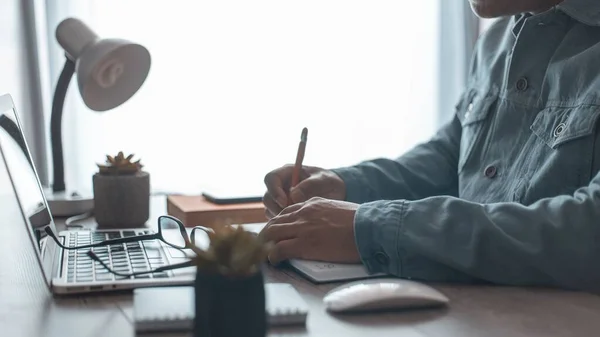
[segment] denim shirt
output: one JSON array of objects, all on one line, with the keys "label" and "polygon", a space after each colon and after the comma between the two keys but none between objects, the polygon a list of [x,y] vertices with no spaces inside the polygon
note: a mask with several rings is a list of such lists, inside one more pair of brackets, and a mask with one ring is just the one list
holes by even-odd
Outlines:
[{"label": "denim shirt", "polygon": [[355,217],[355,239],[363,263],[370,272],[382,272],[410,279],[451,282],[488,282],[505,285],[562,287],[600,292],[600,145],[600,135],[597,125],[600,109],[600,0],[567,0],[552,9],[536,15],[524,14],[500,19],[478,40],[473,56],[468,83],[452,119],[427,142],[418,145],[397,159],[376,159],[333,170],[346,182],[346,199],[360,204]]}]

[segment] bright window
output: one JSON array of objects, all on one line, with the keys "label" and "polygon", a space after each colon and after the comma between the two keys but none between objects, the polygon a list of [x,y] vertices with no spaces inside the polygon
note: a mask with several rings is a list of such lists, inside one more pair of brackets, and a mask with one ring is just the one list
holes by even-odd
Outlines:
[{"label": "bright window", "polygon": [[[52,35],[58,22],[68,16],[76,16],[87,22],[100,36],[125,38],[142,44],[150,50],[153,61],[150,75],[141,90],[123,106],[104,113],[91,112],[82,103],[73,80],[64,116],[64,134],[67,186],[91,189],[91,177],[104,156],[122,150],[140,157],[151,177],[154,191],[194,193],[216,186],[262,192],[264,174],[280,165],[293,162],[302,127],[308,127],[309,133],[305,164],[330,168],[352,164],[375,157],[395,157],[430,137],[438,125],[437,97],[439,13],[437,0],[396,1],[308,0],[303,1],[247,0],[193,1],[89,0],[57,1],[58,21],[49,23]],[[62,52],[55,48],[53,68],[55,82],[63,62]]]}]

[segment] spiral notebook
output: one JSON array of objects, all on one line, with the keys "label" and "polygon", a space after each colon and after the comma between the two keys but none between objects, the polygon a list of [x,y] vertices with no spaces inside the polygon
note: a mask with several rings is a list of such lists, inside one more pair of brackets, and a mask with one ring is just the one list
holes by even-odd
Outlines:
[{"label": "spiral notebook", "polygon": [[[194,315],[194,288],[190,286],[178,286],[176,287],[162,287],[140,288],[134,290],[133,316],[136,332],[178,331],[192,330]],[[308,306],[293,286],[285,283],[266,283],[265,288],[267,319],[269,326],[295,325],[304,325],[308,314]]]}]

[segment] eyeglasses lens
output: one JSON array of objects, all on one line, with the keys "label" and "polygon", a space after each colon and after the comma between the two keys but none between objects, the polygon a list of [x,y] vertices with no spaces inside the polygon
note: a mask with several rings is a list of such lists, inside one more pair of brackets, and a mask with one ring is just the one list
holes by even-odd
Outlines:
[{"label": "eyeglasses lens", "polygon": [[182,249],[186,247],[185,239],[183,236],[185,232],[185,228],[181,224],[174,220],[170,218],[166,217],[162,217],[159,221],[159,229],[162,237],[165,242],[177,248],[181,248]]},{"label": "eyeglasses lens", "polygon": [[210,239],[207,233],[206,232],[207,229],[203,230],[202,227],[196,227],[191,231],[190,236],[191,242],[197,247],[201,249],[207,249],[210,243]]}]

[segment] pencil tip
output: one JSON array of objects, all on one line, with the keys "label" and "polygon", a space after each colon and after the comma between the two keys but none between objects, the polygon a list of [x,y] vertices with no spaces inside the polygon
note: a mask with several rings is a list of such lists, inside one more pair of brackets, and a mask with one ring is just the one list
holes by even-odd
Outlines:
[{"label": "pencil tip", "polygon": [[301,137],[301,141],[304,142],[308,141],[307,140],[307,136],[308,130],[305,126],[302,131]]}]

